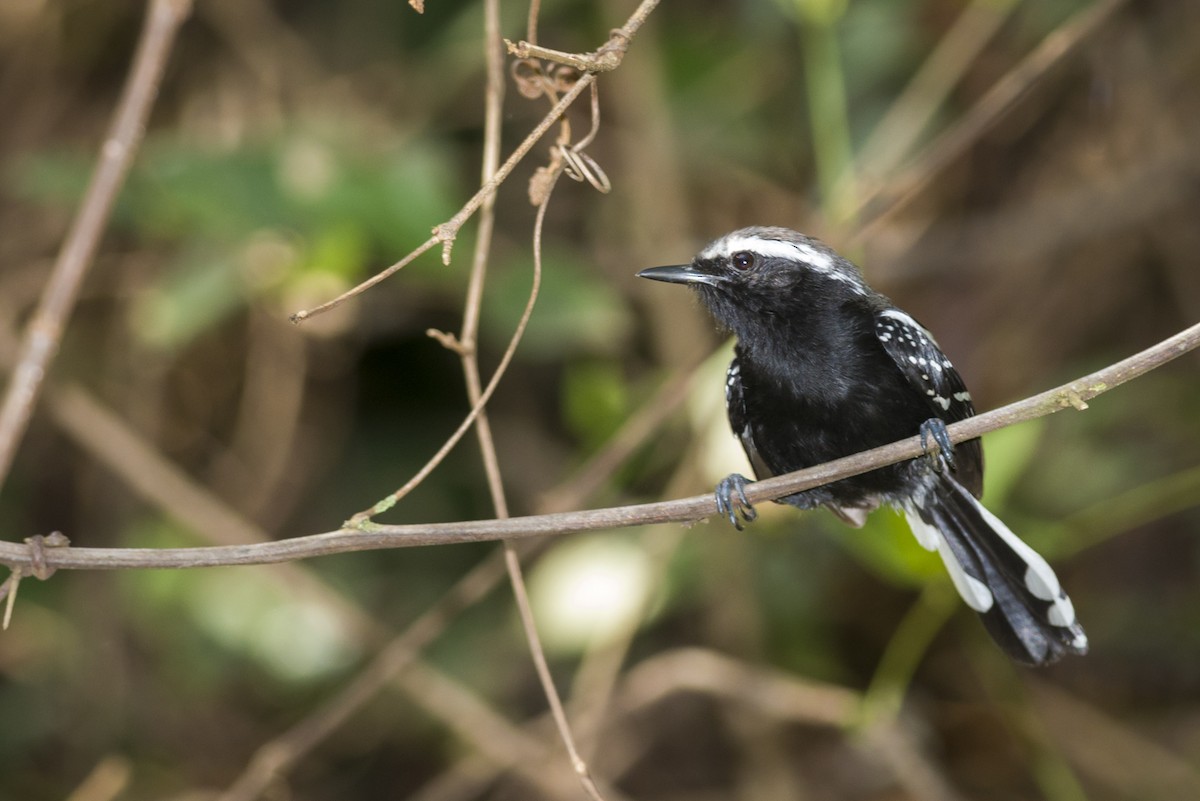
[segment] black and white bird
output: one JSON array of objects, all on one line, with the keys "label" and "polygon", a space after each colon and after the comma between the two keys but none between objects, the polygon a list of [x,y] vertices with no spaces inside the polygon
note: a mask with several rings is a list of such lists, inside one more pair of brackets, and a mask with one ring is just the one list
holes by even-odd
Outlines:
[{"label": "black and white bird", "polygon": [[[708,244],[689,265],[658,267],[639,272],[640,277],[692,286],[719,323],[737,337],[735,356],[727,371],[726,398],[729,420],[759,479],[822,463],[921,433],[928,455],[789,496],[781,501],[803,509],[826,507],[847,523],[859,528],[873,509],[885,504],[902,511],[919,544],[940,556],[959,595],[982,619],[991,636],[1016,662],[1045,666],[1068,653],[1085,654],[1088,642],[1069,599],[1048,563],[979,502],[983,475],[982,445],[977,438],[952,448],[945,425],[974,415],[971,397],[957,372],[926,329],[865,283],[857,267],[820,242],[787,228],[753,227],[732,232]],[[735,473],[717,485],[717,504],[735,526],[756,516],[743,491],[748,479]]]}]

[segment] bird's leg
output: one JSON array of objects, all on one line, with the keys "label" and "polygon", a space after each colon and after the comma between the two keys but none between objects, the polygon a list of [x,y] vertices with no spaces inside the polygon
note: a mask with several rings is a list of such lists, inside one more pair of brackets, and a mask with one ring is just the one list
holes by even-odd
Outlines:
[{"label": "bird's leg", "polygon": [[719,513],[725,515],[732,525],[739,531],[743,530],[742,521],[751,522],[757,518],[757,513],[753,506],[748,500],[745,493],[745,487],[751,481],[740,474],[734,473],[719,482],[715,490],[715,498]]},{"label": "bird's leg", "polygon": [[942,419],[936,417],[927,420],[920,425],[919,430],[922,447],[928,460],[935,471],[940,472],[943,463],[954,470],[953,453],[953,445],[950,439],[945,423]]}]

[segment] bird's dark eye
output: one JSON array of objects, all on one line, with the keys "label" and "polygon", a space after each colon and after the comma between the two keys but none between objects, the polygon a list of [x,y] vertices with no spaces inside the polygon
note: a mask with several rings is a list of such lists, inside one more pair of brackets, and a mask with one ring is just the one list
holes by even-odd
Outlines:
[{"label": "bird's dark eye", "polygon": [[754,264],[754,255],[746,251],[739,251],[731,255],[731,264],[736,270],[743,271],[749,270]]}]

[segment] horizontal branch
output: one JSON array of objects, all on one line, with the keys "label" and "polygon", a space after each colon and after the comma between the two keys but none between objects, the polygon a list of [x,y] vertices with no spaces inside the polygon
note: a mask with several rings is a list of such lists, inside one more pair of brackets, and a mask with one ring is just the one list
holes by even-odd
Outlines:
[{"label": "horizontal branch", "polygon": [[[36,538],[28,545],[0,541],[0,562],[29,575],[46,575],[56,569],[186,568],[276,563],[356,551],[526,538],[673,522],[693,522],[717,513],[712,493],[662,502],[506,519],[407,525],[363,524],[362,529],[347,529],[271,542],[240,545],[164,549],[68,547],[55,537]],[[1085,409],[1091,399],[1200,346],[1200,323],[1131,357],[1079,379],[1031,397],[948,426],[952,441],[959,442],[1068,408]],[[916,436],[884,446],[747,486],[747,497],[754,503],[775,499],[921,455],[920,438]]]}]

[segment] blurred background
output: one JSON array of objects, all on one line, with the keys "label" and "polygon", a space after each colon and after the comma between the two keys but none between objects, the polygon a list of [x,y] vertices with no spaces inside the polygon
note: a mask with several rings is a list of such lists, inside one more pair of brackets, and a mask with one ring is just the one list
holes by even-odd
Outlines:
[{"label": "blurred background", "polygon": [[[985,410],[1056,385],[1142,349],[1200,319],[1200,5],[1169,0],[697,0],[658,7],[615,72],[600,77],[601,127],[589,152],[612,181],[610,194],[563,179],[546,215],[543,284],[529,328],[488,410],[513,514],[582,509],[702,493],[744,463],[723,419],[722,386],[729,345],[686,293],[633,279],[641,267],[686,261],[707,240],[745,224],[785,224],[819,236],[861,264],[869,280],[934,331]],[[410,479],[468,410],[459,359],[425,332],[460,330],[475,223],[465,228],[448,267],[432,252],[354,301],[297,328],[286,316],[326,300],[401,258],[458,209],[479,185],[484,111],[483,2],[430,0],[422,16],[400,1],[199,0],[177,42],[144,140],[0,502],[6,540],[62,530],[75,545],[156,547],[279,538],[328,531]],[[896,515],[881,511],[859,532],[821,514],[764,506],[761,521],[741,535],[720,521],[573,537],[526,547],[531,595],[552,667],[585,755],[609,799],[1195,799],[1200,797],[1200,382],[1193,354],[1072,411],[989,435],[987,504],[1054,563],[1091,638],[1092,654],[1038,672],[1011,666]],[[0,799],[520,799],[585,797],[551,728],[494,544],[345,555],[285,566],[182,571],[60,572],[47,582],[24,582],[0,652]],[[77,207],[127,72],[147,4],[128,0],[5,0],[0,14],[0,350],[11,354]],[[479,340],[485,380],[497,364],[527,299],[533,274],[528,179],[547,159],[550,135],[500,189]],[[382,522],[450,521],[494,516],[473,434]],[[591,51],[633,12],[634,2],[542,1],[538,42],[565,51]],[[514,148],[549,108],[508,84],[502,152]],[[502,36],[525,39],[528,3],[503,3]],[[587,129],[586,98],[570,115],[576,138]]]}]

